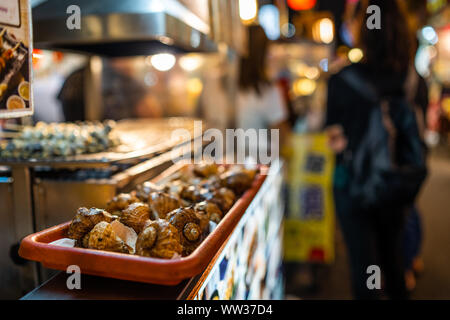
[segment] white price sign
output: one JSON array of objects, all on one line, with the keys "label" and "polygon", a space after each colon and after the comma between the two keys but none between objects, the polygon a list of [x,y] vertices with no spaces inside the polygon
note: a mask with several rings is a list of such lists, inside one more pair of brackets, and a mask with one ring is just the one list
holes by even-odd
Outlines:
[{"label": "white price sign", "polygon": [[20,14],[20,5],[19,0],[0,0],[0,23],[6,25],[17,27],[20,27],[21,23]]}]

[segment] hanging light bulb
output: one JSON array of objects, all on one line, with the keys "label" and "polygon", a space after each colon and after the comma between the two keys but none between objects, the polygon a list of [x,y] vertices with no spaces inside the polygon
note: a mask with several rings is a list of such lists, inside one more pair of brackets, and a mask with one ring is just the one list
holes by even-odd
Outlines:
[{"label": "hanging light bulb", "polygon": [[197,70],[202,64],[202,60],[200,56],[194,55],[188,55],[184,56],[179,59],[179,63],[182,69],[186,71],[191,72]]},{"label": "hanging light bulb", "polygon": [[160,71],[167,71],[169,70],[175,65],[176,59],[174,55],[169,53],[160,53],[162,54],[158,54],[151,56],[150,61],[152,66],[156,69]]},{"label": "hanging light bulb", "polygon": [[241,20],[242,20],[247,23],[252,22],[257,17],[257,13],[258,9],[257,0],[239,0],[239,13]]},{"label": "hanging light bulb", "polygon": [[320,40],[324,43],[328,44],[332,42],[334,37],[334,29],[332,20],[328,18],[324,18],[319,21],[319,30]]}]

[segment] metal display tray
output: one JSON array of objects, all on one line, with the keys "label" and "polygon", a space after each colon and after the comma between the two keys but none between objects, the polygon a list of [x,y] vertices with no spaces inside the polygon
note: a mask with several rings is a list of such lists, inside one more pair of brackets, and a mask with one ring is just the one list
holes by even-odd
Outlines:
[{"label": "metal display tray", "polygon": [[[26,159],[22,160],[12,159],[0,159],[0,165],[13,166],[27,166],[34,167],[38,166],[82,168],[87,167],[106,167],[114,163],[125,162],[131,162],[135,160],[144,159],[170,150],[175,147],[201,137],[201,132],[198,133],[194,132],[194,122],[198,119],[188,118],[173,118],[149,119],[123,120],[119,121],[114,129],[123,143],[113,150],[104,152],[65,157],[46,159]],[[177,129],[184,129],[191,133],[189,138],[187,135],[171,135]]]}]

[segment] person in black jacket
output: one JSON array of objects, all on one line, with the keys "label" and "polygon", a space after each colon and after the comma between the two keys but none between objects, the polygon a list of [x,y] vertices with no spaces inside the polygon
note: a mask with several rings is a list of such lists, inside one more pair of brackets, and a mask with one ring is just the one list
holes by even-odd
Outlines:
[{"label": "person in black jacket", "polygon": [[[368,267],[374,265],[379,266],[384,277],[382,289],[391,299],[406,299],[408,295],[405,286],[403,252],[403,232],[406,210],[398,207],[390,207],[373,214],[364,211],[349,197],[349,183],[351,179],[351,173],[344,164],[350,161],[352,153],[357,150],[368,128],[370,112],[374,106],[367,98],[361,86],[350,84],[343,75],[351,74],[358,78],[367,80],[375,89],[379,96],[393,98],[400,97],[405,98],[405,85],[412,62],[413,52],[412,38],[407,26],[405,15],[397,0],[388,1],[370,0],[360,2],[356,12],[359,34],[355,35],[356,43],[364,52],[364,59],[359,63],[350,65],[329,78],[326,124],[330,138],[330,145],[337,153],[334,187],[336,212],[347,247],[350,261],[353,295],[358,299],[375,299],[380,297],[380,290],[372,289],[366,284],[370,274]],[[366,10],[368,5],[378,5],[381,10],[381,29],[367,29],[366,24]]]}]

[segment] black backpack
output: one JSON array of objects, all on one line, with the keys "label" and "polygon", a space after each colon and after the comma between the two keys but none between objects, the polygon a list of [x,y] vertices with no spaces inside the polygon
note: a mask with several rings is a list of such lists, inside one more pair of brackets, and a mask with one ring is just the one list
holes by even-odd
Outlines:
[{"label": "black backpack", "polygon": [[416,113],[414,109],[405,97],[386,97],[380,98],[376,90],[371,83],[352,70],[345,70],[341,75],[344,80],[366,98],[372,106],[369,118],[368,128],[359,145],[352,153],[351,159],[348,164],[350,171],[349,191],[354,204],[367,211],[378,211],[384,208],[412,205],[427,175],[425,146],[420,136],[416,118]]}]

